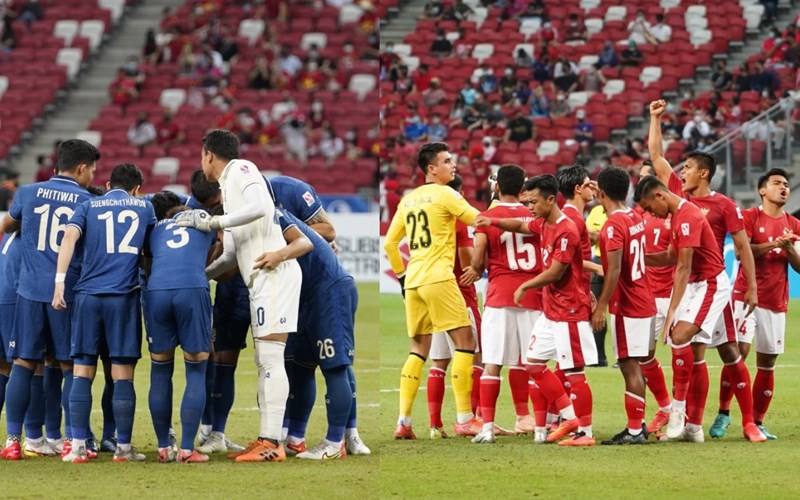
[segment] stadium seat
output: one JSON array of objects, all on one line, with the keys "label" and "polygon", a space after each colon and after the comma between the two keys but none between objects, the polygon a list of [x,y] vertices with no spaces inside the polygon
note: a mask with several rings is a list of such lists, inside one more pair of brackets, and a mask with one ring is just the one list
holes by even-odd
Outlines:
[{"label": "stadium seat", "polygon": [[751,29],[756,29],[760,26],[761,20],[764,10],[764,6],[760,4],[753,4],[745,6],[744,11],[744,17],[746,21],[746,28]]},{"label": "stadium seat", "polygon": [[171,108],[173,111],[177,111],[183,104],[186,100],[187,95],[185,90],[181,88],[169,88],[162,91],[159,100],[159,106]]},{"label": "stadium seat", "polygon": [[570,108],[574,110],[575,108],[585,106],[592,92],[582,91],[577,91],[569,94],[567,99],[569,104]]},{"label": "stadium seat", "polygon": [[622,6],[610,6],[607,10],[604,19],[606,23],[610,21],[625,21],[627,14],[627,9],[624,5]]},{"label": "stadium seat", "polygon": [[588,69],[593,66],[597,63],[599,59],[597,55],[585,55],[580,58],[578,65],[580,71]]},{"label": "stadium seat", "polygon": [[618,94],[624,91],[625,87],[625,81],[617,79],[611,79],[606,81],[606,83],[603,88],[603,93],[609,98],[614,95]]},{"label": "stadium seat", "polygon": [[348,91],[358,94],[359,100],[363,100],[365,95],[374,90],[376,86],[376,76],[372,74],[356,74],[351,77],[348,87]]},{"label": "stadium seat", "polygon": [[89,39],[89,46],[91,53],[95,53],[101,44],[105,28],[104,22],[100,20],[85,20],[81,22],[79,33],[79,36]]},{"label": "stadium seat", "polygon": [[98,131],[92,130],[85,130],[77,133],[76,135],[76,139],[80,139],[90,143],[96,147],[100,147],[102,140],[102,133]]},{"label": "stadium seat", "polygon": [[668,10],[677,7],[681,5],[681,0],[660,0],[659,4],[662,9]]},{"label": "stadium seat", "polygon": [[243,19],[239,25],[238,36],[247,38],[250,45],[254,45],[257,40],[262,36],[264,29],[264,21],[260,19]]},{"label": "stadium seat", "polygon": [[538,32],[541,27],[541,20],[537,18],[534,19],[524,19],[521,23],[519,30],[520,34],[521,33],[525,36],[526,40],[530,39],[532,35]]},{"label": "stadium seat", "polygon": [[511,56],[516,56],[519,49],[524,49],[529,56],[534,57],[535,53],[534,50],[536,49],[532,43],[519,43],[515,45]]},{"label": "stadium seat", "polygon": [[79,25],[78,21],[67,19],[63,19],[56,22],[53,31],[53,36],[64,39],[64,46],[69,47],[72,43],[73,39],[78,35],[79,29]]},{"label": "stadium seat", "polygon": [[580,0],[579,7],[584,10],[587,11],[594,9],[599,7],[601,3],[601,0]]},{"label": "stadium seat", "polygon": [[686,30],[691,33],[696,30],[701,29],[706,29],[708,26],[708,19],[705,17],[686,17]]},{"label": "stadium seat", "polygon": [[483,43],[475,45],[475,46],[472,52],[472,57],[478,60],[479,63],[483,61],[483,60],[492,56],[494,52],[494,45],[490,43]]},{"label": "stadium seat", "polygon": [[710,42],[712,38],[712,31],[705,29],[698,29],[691,32],[690,35],[690,42],[696,48],[702,45]]},{"label": "stadium seat", "polygon": [[394,53],[401,57],[408,56],[412,54],[412,47],[410,44],[402,43],[396,43],[394,46]]},{"label": "stadium seat", "polygon": [[302,38],[300,44],[301,49],[305,51],[309,50],[314,43],[320,50],[325,48],[327,44],[327,36],[325,33],[315,32],[310,33],[305,33]]},{"label": "stadium seat", "polygon": [[660,80],[662,72],[661,66],[647,66],[642,69],[639,79],[642,83],[647,84]]},{"label": "stadium seat", "polygon": [[4,93],[5,93],[9,86],[9,80],[7,76],[1,75],[0,76],[0,97],[1,99]]},{"label": "stadium seat", "polygon": [[342,25],[350,23],[357,22],[361,17],[363,13],[362,9],[356,5],[350,4],[346,4],[348,5],[343,5],[339,12],[339,24]]},{"label": "stadium seat", "polygon": [[537,155],[541,158],[557,154],[560,148],[560,145],[558,141],[547,140],[541,142],[537,150]]},{"label": "stadium seat", "polygon": [[105,9],[110,11],[112,20],[116,25],[119,21],[122,16],[126,2],[126,0],[98,0],[98,4],[100,8]]},{"label": "stadium seat", "polygon": [[56,58],[56,64],[65,66],[67,69],[67,75],[70,80],[74,79],[80,71],[80,67],[83,56],[83,51],[79,48],[63,48],[58,51]]},{"label": "stadium seat", "polygon": [[170,177],[172,183],[176,180],[180,167],[180,162],[178,158],[172,157],[161,157],[154,160],[151,175],[156,176],[166,176]]},{"label": "stadium seat", "polygon": [[590,37],[595,34],[602,32],[604,23],[603,24],[603,19],[597,18],[590,18],[585,21],[585,25],[588,33]]},{"label": "stadium seat", "polygon": [[420,58],[415,56],[407,56],[403,57],[403,61],[408,68],[410,74],[419,67],[420,63]]}]

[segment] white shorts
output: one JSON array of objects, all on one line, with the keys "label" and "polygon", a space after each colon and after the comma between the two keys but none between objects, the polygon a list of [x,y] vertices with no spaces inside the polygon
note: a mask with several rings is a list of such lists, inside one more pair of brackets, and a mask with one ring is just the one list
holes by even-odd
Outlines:
[{"label": "white shorts", "polygon": [[744,343],[755,344],[756,352],[767,354],[784,354],[786,320],[786,313],[773,311],[760,307],[756,307],[751,315],[746,318],[744,317],[747,307],[742,301],[734,301],[734,320],[736,327],[738,341]]},{"label": "white shorts", "polygon": [[655,298],[656,312],[654,329],[655,329],[652,341],[650,345],[650,349],[654,348],[663,330],[671,299],[669,296],[665,298]]},{"label": "white shorts", "polygon": [[677,309],[675,320],[676,324],[681,321],[689,322],[700,328],[700,332],[692,338],[691,343],[698,343],[711,344],[713,334],[725,308],[730,305],[730,281],[724,270],[712,280],[688,283],[683,297]]},{"label": "white shorts", "polygon": [[617,316],[612,314],[610,320],[614,352],[618,360],[629,358],[646,357],[649,353],[650,347],[654,338],[655,324],[655,317],[645,318],[630,318],[621,316]]},{"label": "white shorts", "polygon": [[[432,360],[439,360],[452,359],[455,350],[455,346],[449,335],[445,332],[437,332],[432,334],[431,349],[430,347],[429,358]],[[476,342],[476,353],[480,351],[480,346],[478,342],[478,333],[475,315],[472,308],[468,307],[467,309],[471,324],[471,329]]]},{"label": "white shorts", "polygon": [[709,347],[715,348],[726,343],[737,341],[737,336],[733,312],[733,305],[729,300],[719,318]]},{"label": "white shorts", "polygon": [[556,360],[559,364],[560,368],[566,370],[597,364],[597,351],[591,326],[588,321],[576,322],[555,322],[548,319],[542,314],[534,325],[533,333],[527,352],[527,358],[533,360]]},{"label": "white shorts", "polygon": [[302,272],[296,260],[289,260],[280,264],[275,270],[269,271],[263,270],[254,276],[250,292],[251,325],[253,338],[256,338],[277,333],[293,333],[297,331],[298,315],[302,277]]},{"label": "white shorts", "polygon": [[541,311],[512,307],[504,307],[500,308],[486,307],[484,310],[482,330],[482,360],[484,364],[511,366],[517,365],[522,361],[521,356],[526,353],[536,321],[542,315]]}]

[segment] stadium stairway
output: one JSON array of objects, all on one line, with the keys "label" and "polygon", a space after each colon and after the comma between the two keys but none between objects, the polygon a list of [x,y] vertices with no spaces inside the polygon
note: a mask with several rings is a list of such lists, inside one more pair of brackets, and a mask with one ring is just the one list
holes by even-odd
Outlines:
[{"label": "stadium stairway", "polygon": [[59,139],[74,138],[77,131],[85,130],[93,117],[97,116],[101,107],[109,102],[107,90],[109,84],[116,76],[117,68],[123,64],[129,55],[140,55],[148,28],[157,28],[162,16],[162,9],[168,6],[177,7],[183,4],[185,0],[161,0],[157,2],[143,2],[128,12],[112,37],[100,48],[100,52],[91,62],[89,67],[83,68],[77,79],[76,86],[69,91],[65,100],[58,110],[47,118],[43,128],[36,133],[32,141],[25,146],[20,156],[13,160],[12,167],[20,173],[21,183],[33,182],[37,170],[36,157],[41,154],[49,155],[52,151],[54,142]]},{"label": "stadium stairway", "polygon": [[402,43],[404,36],[414,31],[420,17],[422,17],[427,0],[411,0],[400,3],[399,8],[400,14],[387,22],[386,25],[381,27],[380,37],[382,46],[389,42]]}]

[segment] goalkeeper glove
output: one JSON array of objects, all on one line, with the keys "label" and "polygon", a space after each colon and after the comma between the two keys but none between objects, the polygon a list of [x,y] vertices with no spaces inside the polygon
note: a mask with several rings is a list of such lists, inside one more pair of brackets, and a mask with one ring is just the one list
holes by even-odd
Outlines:
[{"label": "goalkeeper glove", "polygon": [[401,293],[403,297],[404,300],[405,298],[405,292],[406,294],[404,283],[405,285],[405,274],[402,274],[404,275],[398,277],[398,280],[400,284],[401,288]]},{"label": "goalkeeper glove", "polygon": [[221,229],[219,218],[218,216],[210,216],[205,210],[198,209],[180,212],[175,219],[178,226],[195,228],[203,232],[217,231]]}]

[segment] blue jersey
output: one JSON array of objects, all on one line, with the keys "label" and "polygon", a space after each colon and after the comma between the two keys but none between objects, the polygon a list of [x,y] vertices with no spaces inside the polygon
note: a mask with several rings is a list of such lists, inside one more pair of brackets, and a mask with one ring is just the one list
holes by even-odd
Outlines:
[{"label": "blue jersey", "polygon": [[278,176],[268,180],[267,184],[271,189],[276,207],[281,208],[303,222],[306,223],[322,209],[322,204],[313,187],[307,183],[291,177],[285,176]]},{"label": "blue jersey", "polygon": [[138,273],[140,256],[145,240],[146,235],[156,222],[153,206],[150,202],[133,197],[121,189],[113,189],[104,195],[86,202],[77,207],[68,224],[81,230],[84,248],[80,277],[74,288],[76,292],[95,295],[104,294],[124,294],[139,287]]},{"label": "blue jersey", "polygon": [[152,262],[151,275],[147,285],[148,291],[159,290],[168,290],[188,288],[209,288],[205,272],[206,262],[209,250],[216,237],[216,232],[204,232],[196,229],[176,226],[174,218],[159,221],[151,232],[146,253],[152,256]]},{"label": "blue jersey", "polygon": [[[177,195],[180,200],[181,204],[187,206],[192,209],[201,209],[205,210],[207,209],[192,196],[174,192],[169,191]],[[151,194],[144,195],[139,198],[148,201],[152,201],[153,196],[159,193],[153,193]]]},{"label": "blue jersey", "polygon": [[[22,222],[24,229],[21,235],[23,251],[19,280],[18,294],[31,301],[51,303],[54,291],[54,281],[58,253],[66,226],[77,206],[93,197],[73,179],[65,176],[55,175],[48,181],[22,186],[17,190],[8,214],[14,219]],[[65,284],[65,300],[72,301],[73,289],[80,273],[80,259],[73,259],[68,269]],[[76,253],[80,253],[76,247]]]},{"label": "blue jersey", "polygon": [[21,240],[19,237],[19,232],[14,232],[9,234],[5,234],[0,243],[0,304],[15,304],[17,297],[17,288],[22,256],[21,245]]}]

